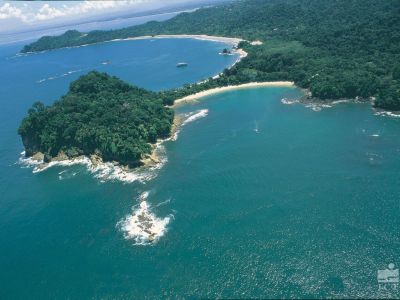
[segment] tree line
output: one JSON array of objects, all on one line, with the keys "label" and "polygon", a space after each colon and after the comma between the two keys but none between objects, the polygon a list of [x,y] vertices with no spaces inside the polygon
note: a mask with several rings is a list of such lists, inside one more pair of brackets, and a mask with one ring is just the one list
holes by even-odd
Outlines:
[{"label": "tree line", "polygon": [[46,160],[50,160],[62,151],[69,157],[97,154],[101,156],[104,161],[116,161],[128,166],[138,166],[143,156],[151,152],[151,144],[155,143],[157,139],[169,136],[174,114],[172,109],[165,107],[160,94],[132,86],[116,78],[103,73],[93,71],[71,83],[68,93],[49,107],[39,102],[35,103],[23,120],[18,130],[23,142],[28,157],[40,151],[45,154]]},{"label": "tree line", "polygon": [[[114,39],[145,35],[168,34],[203,34],[238,37],[248,40],[262,40],[264,45],[252,46],[245,43],[241,45],[250,55],[230,71],[224,71],[224,77],[202,86],[194,86],[193,89],[205,89],[209,86],[268,80],[293,80],[298,86],[310,89],[314,97],[322,99],[361,98],[376,97],[375,106],[393,110],[400,110],[400,84],[399,80],[400,60],[400,2],[396,0],[377,1],[373,0],[247,0],[198,10],[190,13],[183,13],[167,21],[150,23],[121,29],[105,31],[94,31],[84,34],[77,31],[69,31],[58,37],[44,37],[33,43],[24,47],[21,52],[31,52],[95,43]],[[187,93],[187,88],[180,92]]]}]

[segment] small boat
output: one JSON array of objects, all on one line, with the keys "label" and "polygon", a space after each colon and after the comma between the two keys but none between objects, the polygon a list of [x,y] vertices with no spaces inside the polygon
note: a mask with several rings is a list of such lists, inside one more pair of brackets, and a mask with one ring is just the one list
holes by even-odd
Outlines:
[{"label": "small boat", "polygon": [[255,128],[253,129],[255,133],[259,134],[257,133],[259,133],[258,124],[259,123],[255,122]]},{"label": "small boat", "polygon": [[100,64],[104,65],[107,65],[111,63],[111,61],[109,60],[105,60],[107,61],[104,61]]},{"label": "small boat", "polygon": [[182,63],[179,63],[175,66],[179,68],[188,66],[188,64],[184,62],[180,62]]}]

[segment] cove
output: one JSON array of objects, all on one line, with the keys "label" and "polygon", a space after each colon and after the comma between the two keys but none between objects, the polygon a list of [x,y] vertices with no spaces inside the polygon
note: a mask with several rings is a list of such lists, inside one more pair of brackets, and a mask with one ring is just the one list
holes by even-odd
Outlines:
[{"label": "cove", "polygon": [[[12,49],[3,48],[0,72],[2,83],[0,97],[3,106],[1,111],[0,244],[1,294],[9,298],[162,298],[167,297],[208,298],[267,297],[324,297],[333,293],[339,297],[382,296],[376,286],[376,271],[387,266],[381,264],[382,256],[389,262],[397,262],[399,215],[400,120],[393,118],[375,116],[369,105],[344,103],[317,112],[300,104],[286,105],[280,100],[299,98],[298,89],[275,87],[232,91],[210,96],[178,108],[176,112],[188,118],[204,112],[181,128],[177,140],[165,143],[165,155],[168,161],[152,180],[127,184],[116,181],[100,182],[82,166],[58,167],[36,174],[16,163],[22,148],[15,129],[28,108],[36,99],[50,102],[64,93],[68,85],[80,72],[37,83],[43,79],[94,66],[138,85],[156,90],[177,86],[213,75],[233,62],[212,54],[224,45],[190,40],[162,40],[158,41],[132,41],[135,45],[111,43],[14,58]],[[136,214],[140,195],[146,196],[147,210],[160,221],[169,218],[164,235],[154,244],[140,245],[121,228],[121,221]],[[183,60],[181,51],[193,55],[205,55],[197,59],[198,66],[181,75],[173,62]],[[139,59],[148,48],[159,54]],[[168,60],[172,68],[157,65]],[[196,66],[196,58],[188,65]],[[165,43],[152,47],[150,43]],[[111,64],[101,65],[107,59]]]}]

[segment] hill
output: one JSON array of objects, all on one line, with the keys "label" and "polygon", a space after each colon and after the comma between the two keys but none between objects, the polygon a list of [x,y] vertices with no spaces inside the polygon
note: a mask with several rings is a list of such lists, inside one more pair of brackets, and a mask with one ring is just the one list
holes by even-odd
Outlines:
[{"label": "hill", "polygon": [[47,107],[39,102],[35,103],[19,127],[18,132],[21,136],[28,157],[40,152],[45,154],[45,161],[49,161],[61,152],[70,158],[82,155],[98,154],[105,161],[116,161],[125,165],[138,166],[142,158],[152,150],[151,144],[155,143],[158,138],[164,138],[169,136],[173,119],[173,111],[165,106],[159,94],[135,87],[105,73],[91,72],[72,82],[68,93],[52,105]]}]

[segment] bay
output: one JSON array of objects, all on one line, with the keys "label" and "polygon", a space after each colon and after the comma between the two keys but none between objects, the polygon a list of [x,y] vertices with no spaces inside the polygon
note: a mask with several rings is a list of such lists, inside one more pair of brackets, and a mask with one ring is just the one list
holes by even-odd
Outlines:
[{"label": "bay", "polygon": [[[379,291],[376,274],[390,263],[399,264],[398,249],[399,242],[400,120],[375,115],[369,105],[344,103],[317,111],[299,104],[284,105],[281,98],[297,99],[302,93],[294,88],[262,88],[232,91],[207,97],[198,102],[177,108],[177,113],[188,117],[200,113],[197,118],[183,126],[176,141],[165,143],[167,162],[153,180],[128,184],[116,181],[100,182],[83,166],[57,167],[32,175],[32,169],[16,164],[22,148],[16,129],[32,103],[38,99],[49,104],[67,91],[70,82],[92,69],[107,72],[131,83],[154,90],[177,87],[215,75],[235,61],[236,57],[224,57],[217,54],[225,45],[208,41],[163,39],[99,44],[88,47],[65,49],[28,56],[15,56],[17,45],[0,47],[0,99],[2,106],[0,113],[0,296],[6,299],[35,298],[47,299],[118,298],[181,298],[356,297],[396,297],[397,291]],[[128,239],[120,223],[140,210],[137,199],[145,193],[151,215],[159,221],[168,220],[165,233],[153,244],[139,245],[135,239]],[[181,61],[189,62],[188,68],[179,69],[174,66]]]}]

